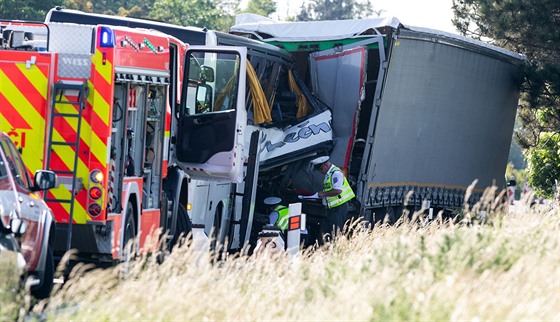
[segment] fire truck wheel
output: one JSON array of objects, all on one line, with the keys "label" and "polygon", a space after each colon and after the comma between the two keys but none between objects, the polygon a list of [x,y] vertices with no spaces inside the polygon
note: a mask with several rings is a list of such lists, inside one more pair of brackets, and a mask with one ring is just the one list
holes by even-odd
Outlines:
[{"label": "fire truck wheel", "polygon": [[134,240],[136,236],[136,231],[134,219],[134,210],[131,202],[129,202],[127,206],[125,224],[124,229],[123,244],[124,246],[122,256],[122,261],[128,261],[134,256],[135,250]]},{"label": "fire truck wheel", "polygon": [[51,291],[53,287],[54,279],[54,264],[53,251],[51,246],[49,246],[47,251],[47,255],[45,265],[45,269],[43,279],[40,287],[32,290],[32,295],[37,299],[44,299],[50,296]]}]

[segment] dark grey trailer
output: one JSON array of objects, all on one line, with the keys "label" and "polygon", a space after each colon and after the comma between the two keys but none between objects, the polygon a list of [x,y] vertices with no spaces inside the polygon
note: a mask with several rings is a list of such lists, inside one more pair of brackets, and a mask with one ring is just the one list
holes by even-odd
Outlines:
[{"label": "dark grey trailer", "polygon": [[518,101],[517,72],[525,57],[497,47],[453,34],[428,29],[404,26],[395,18],[306,22],[276,22],[251,15],[242,15],[231,29],[232,33],[246,36],[276,45],[289,51],[296,57],[296,68],[307,77],[307,81],[314,93],[332,109],[333,138],[335,146],[329,154],[334,163],[346,170],[357,196],[356,210],[366,217],[372,214],[382,215],[402,211],[406,196],[412,191],[407,204],[417,210],[428,202],[430,207],[455,212],[463,206],[468,187],[477,179],[470,202],[478,201],[485,188],[492,186],[505,187],[504,177]]}]

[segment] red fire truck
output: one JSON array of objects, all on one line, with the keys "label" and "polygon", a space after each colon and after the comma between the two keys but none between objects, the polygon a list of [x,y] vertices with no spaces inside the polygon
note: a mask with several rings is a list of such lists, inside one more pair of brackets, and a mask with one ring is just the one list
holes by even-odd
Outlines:
[{"label": "red fire truck", "polygon": [[138,236],[137,251],[152,250],[160,233],[168,230],[171,243],[182,232],[188,231],[190,223],[185,210],[187,177],[183,171],[169,162],[172,110],[179,102],[183,63],[187,45],[175,38],[153,30],[99,25],[95,26],[63,23],[27,23],[19,21],[1,21],[0,26],[0,130],[7,132],[20,149],[24,160],[32,173],[38,169],[51,169],[57,174],[59,186],[45,193],[45,199],[55,215],[57,231],[54,252],[59,255],[72,248],[78,249],[80,255],[101,261],[114,261],[126,255],[123,245]]}]

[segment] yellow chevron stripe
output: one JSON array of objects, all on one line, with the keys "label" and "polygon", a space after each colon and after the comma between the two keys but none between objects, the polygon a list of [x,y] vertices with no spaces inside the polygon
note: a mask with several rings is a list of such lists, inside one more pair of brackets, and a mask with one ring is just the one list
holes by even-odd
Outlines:
[{"label": "yellow chevron stripe", "polygon": [[88,102],[91,106],[95,106],[93,112],[98,115],[98,116],[105,124],[107,127],[109,124],[109,117],[111,109],[110,102],[108,102],[102,94],[94,87],[92,82],[90,80],[89,85],[90,90],[93,89],[93,95],[88,95]]},{"label": "yellow chevron stripe", "polygon": [[96,50],[96,54],[93,58],[92,56],[93,63],[95,66],[95,68],[99,73],[107,82],[107,83],[112,84],[113,81],[112,76],[112,72],[113,66],[111,61],[107,60],[106,61],[105,65],[103,65],[102,60],[102,53],[97,48]]},{"label": "yellow chevron stripe", "polygon": [[[74,208],[73,219],[76,223],[85,224],[89,220],[91,220],[91,217],[87,215],[86,211],[82,205],[76,200],[75,200],[74,204]],[[62,185],[57,188],[49,190],[57,199],[64,199],[68,200],[68,199],[72,198],[72,192],[64,186]],[[66,203],[59,204],[64,208],[67,214],[71,213],[70,212],[70,204]]]},{"label": "yellow chevron stripe", "polygon": [[30,69],[27,69],[26,64],[22,63],[18,63],[17,66],[23,74],[29,75],[27,77],[31,82],[37,91],[42,95],[43,99],[47,99],[48,80],[36,65],[32,65]]},{"label": "yellow chevron stripe", "polygon": [[[93,111],[97,116],[101,120],[104,122],[105,126],[110,127],[109,118],[111,111],[111,97],[107,98],[109,101],[95,88],[93,83],[89,80],[89,86],[93,94],[88,96],[88,103],[93,107],[94,105]],[[105,65],[102,64],[102,53],[98,50],[96,50],[96,55],[92,58],[92,62],[96,71],[97,71],[110,86],[113,86],[112,67],[113,69],[111,62],[107,61]],[[90,127],[89,131],[93,132],[90,149],[91,153],[94,154],[97,159],[103,162],[107,160],[107,150],[108,148],[105,141],[100,139],[98,134]],[[109,93],[105,93],[105,95],[109,95]]]},{"label": "yellow chevron stripe", "polygon": [[[35,109],[23,94],[4,72],[0,69],[0,89],[11,105],[15,106],[24,117],[27,122],[31,127],[29,131],[38,136],[43,137],[45,128],[45,120]],[[42,159],[44,148],[44,140],[32,140],[32,135],[28,136],[24,156],[26,164],[30,169],[43,169]],[[31,82],[39,89],[42,84],[42,94],[45,98],[48,86],[46,77],[40,72],[32,77],[28,77]],[[2,124],[9,124],[9,122],[2,116]],[[38,70],[37,66],[32,66],[31,70]],[[40,157],[25,158],[30,155],[38,156]],[[3,125],[5,130],[7,127]]]},{"label": "yellow chevron stripe", "polygon": [[[95,88],[91,82],[89,82],[90,89],[93,88],[93,95],[88,95],[88,102],[93,108],[93,113],[95,113],[100,120],[102,120],[107,127],[109,126],[110,104],[106,101],[104,96]],[[88,130],[92,132],[91,145],[90,147],[92,155],[93,153],[97,159],[102,162],[106,161],[107,150],[108,148],[105,141],[100,138],[97,132],[93,130],[88,123]]]},{"label": "yellow chevron stripe", "polygon": [[89,132],[93,134],[91,136],[90,149],[90,153],[94,155],[97,159],[100,162],[105,164],[105,167],[107,167],[107,150],[108,148],[105,142],[101,140],[97,134],[91,128],[88,123],[87,129],[92,132]]},{"label": "yellow chevron stripe", "polygon": [[[107,147],[105,143],[99,137],[96,132],[91,126],[87,119],[82,118],[81,127],[81,131],[80,135],[82,140],[86,143],[89,149],[90,153],[94,155],[100,162],[104,162],[106,158],[106,151]],[[74,131],[77,131],[77,122],[67,121]],[[64,101],[68,101],[65,98]]]}]

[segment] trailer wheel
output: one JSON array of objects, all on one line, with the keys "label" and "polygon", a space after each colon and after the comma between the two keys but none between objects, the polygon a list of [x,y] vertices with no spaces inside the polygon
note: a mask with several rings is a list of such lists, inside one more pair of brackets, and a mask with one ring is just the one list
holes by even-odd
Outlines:
[{"label": "trailer wheel", "polygon": [[392,225],[398,220],[397,211],[396,207],[387,206],[389,207],[387,207],[379,208],[374,210],[375,215],[374,220],[375,218],[375,223],[379,222],[383,224],[387,224]]}]

